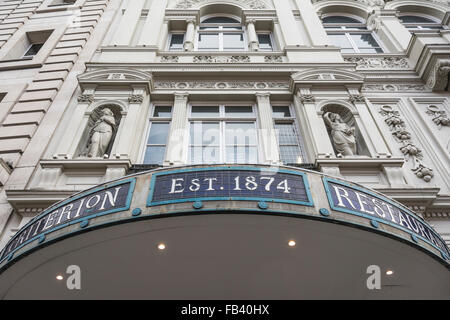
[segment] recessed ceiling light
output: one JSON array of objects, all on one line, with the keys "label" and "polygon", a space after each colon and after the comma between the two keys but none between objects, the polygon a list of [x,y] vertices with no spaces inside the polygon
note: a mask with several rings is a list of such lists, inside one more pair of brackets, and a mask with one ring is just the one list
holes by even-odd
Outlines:
[{"label": "recessed ceiling light", "polygon": [[158,249],[160,250],[164,250],[166,247],[164,243],[160,243],[159,245],[158,243]]},{"label": "recessed ceiling light", "polygon": [[387,273],[385,274],[389,276],[394,274],[394,271],[390,270],[388,270],[385,272]]},{"label": "recessed ceiling light", "polygon": [[63,276],[61,275],[57,275],[56,278],[58,280],[63,280]]},{"label": "recessed ceiling light", "polygon": [[288,243],[288,244],[290,247],[294,247],[296,244],[297,243],[293,240],[290,240]]}]

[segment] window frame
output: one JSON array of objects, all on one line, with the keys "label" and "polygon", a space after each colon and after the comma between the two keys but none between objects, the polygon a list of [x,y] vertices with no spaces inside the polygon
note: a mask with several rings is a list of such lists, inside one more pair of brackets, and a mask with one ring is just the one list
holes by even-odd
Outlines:
[{"label": "window frame", "polygon": [[273,32],[266,30],[257,30],[256,33],[258,41],[258,45],[260,43],[259,41],[259,37],[258,37],[260,34],[269,35],[270,40],[272,48],[270,49],[272,50],[265,50],[260,48],[262,47],[259,47],[259,51],[266,52],[273,52],[277,51],[277,47],[274,40]]},{"label": "window frame", "polygon": [[[380,39],[375,32],[372,31],[367,28],[366,20],[363,19],[359,16],[341,13],[335,13],[324,16],[326,17],[331,17],[336,16],[347,17],[358,21],[361,23],[322,23],[327,35],[344,35],[351,46],[354,52],[340,52],[343,54],[383,54],[388,52]],[[382,52],[369,53],[365,52],[361,52],[361,49],[365,49],[367,47],[359,47],[352,37],[352,35],[358,35],[361,34],[369,34],[379,46],[375,47],[369,47],[374,49],[379,48]]]},{"label": "window frame", "polygon": [[[216,164],[248,164],[245,162],[240,163],[228,162],[227,160],[226,145],[226,123],[235,123],[240,122],[244,123],[253,122],[255,130],[255,135],[256,141],[255,145],[248,145],[252,147],[256,146],[256,160],[255,164],[259,163],[262,158],[259,133],[258,131],[259,127],[259,123],[256,104],[248,101],[236,102],[207,102],[203,101],[201,102],[190,102],[188,105],[187,121],[189,134],[186,159],[186,163],[190,165],[201,164],[199,163],[195,163],[191,161],[191,157],[190,150],[192,146],[190,133],[191,131],[191,126],[193,122],[212,123],[219,122],[219,160]],[[225,106],[248,106],[252,108],[252,116],[243,118],[237,117],[227,117],[225,111]],[[192,107],[196,106],[219,106],[219,117],[195,117],[192,113]],[[205,165],[209,163],[201,163]],[[251,161],[249,164],[253,164]]]},{"label": "window frame", "polygon": [[[206,52],[210,51],[215,52],[244,52],[248,50],[248,46],[247,31],[240,18],[236,16],[227,14],[215,14],[211,15],[202,16],[200,24],[196,26],[195,38],[194,43],[194,51]],[[242,34],[243,40],[243,45],[242,49],[224,49],[224,34]],[[218,49],[207,49],[199,48],[199,40],[200,34],[218,34]],[[239,22],[236,23],[205,23],[201,22],[214,17],[224,17],[233,19]],[[212,27],[218,26],[218,29],[204,30],[199,29],[207,26]],[[227,27],[237,27],[242,28],[239,30],[230,30],[224,29],[224,24],[226,28]]]},{"label": "window frame", "polygon": [[[398,16],[398,18],[400,22],[408,31],[415,32],[419,31],[426,32],[430,32],[448,29],[448,27],[442,24],[442,21],[435,17],[427,14],[423,14],[412,12],[401,12]],[[404,22],[399,18],[403,16],[414,16],[423,18],[428,19],[433,21],[435,22],[429,23],[406,23]],[[438,27],[436,28],[426,28],[427,26],[430,27]]]},{"label": "window frame", "polygon": [[[275,102],[271,102],[271,115],[273,123],[274,128],[276,131],[275,124],[278,123],[292,124],[294,130],[298,139],[297,147],[299,148],[299,154],[303,161],[299,163],[308,163],[308,153],[301,133],[299,124],[295,112],[295,108],[291,102],[273,101]],[[274,116],[273,107],[276,106],[288,106],[291,117],[285,117],[279,118]],[[276,137],[277,145],[279,154],[279,158],[280,162],[284,165],[288,165],[292,163],[285,163],[282,158],[280,145],[278,137]]]},{"label": "window frame", "polygon": [[[170,138],[170,132],[172,124],[173,112],[173,103],[169,102],[153,102],[149,109],[149,115],[147,118],[147,122],[146,129],[142,146],[141,154],[140,158],[141,160],[141,164],[156,165],[163,165],[166,160]],[[168,129],[168,133],[166,142],[165,146],[165,150],[162,163],[161,164],[157,163],[145,163],[145,158],[146,152],[149,146],[164,146],[159,144],[148,144],[148,141],[153,123],[169,123]],[[171,117],[153,117],[156,107],[160,106],[171,107]]]},{"label": "window frame", "polygon": [[[170,51],[179,52],[184,51],[183,45],[186,40],[186,33],[185,31],[177,30],[172,30],[174,31],[170,31],[166,47],[166,51]],[[172,37],[174,34],[178,34],[176,35],[182,34],[183,36],[183,43],[180,49],[171,49],[171,45]]]}]

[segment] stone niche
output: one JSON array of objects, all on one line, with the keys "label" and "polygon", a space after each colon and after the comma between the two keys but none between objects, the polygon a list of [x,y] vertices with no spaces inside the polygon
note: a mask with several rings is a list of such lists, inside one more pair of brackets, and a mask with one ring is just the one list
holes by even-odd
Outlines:
[{"label": "stone niche", "polygon": [[[370,153],[366,143],[365,142],[362,135],[357,123],[355,117],[350,110],[343,106],[332,104],[334,105],[327,105],[322,108],[322,116],[324,117],[328,112],[336,114],[340,116],[342,123],[346,124],[350,128],[354,128],[354,135],[356,143],[356,152],[351,156],[345,156],[348,157],[356,157],[361,156],[370,157]],[[339,157],[344,155],[336,149],[336,146],[333,139],[331,126],[327,125],[325,118],[324,119],[328,134],[334,150],[335,154]]]},{"label": "stone niche", "polygon": [[101,119],[104,109],[108,109],[112,111],[114,119],[114,125],[112,125],[112,134],[108,144],[103,155],[92,156],[92,158],[109,158],[111,154],[111,152],[117,133],[120,123],[122,119],[121,109],[118,105],[108,104],[107,105],[103,105],[93,110],[89,117],[86,127],[84,130],[79,143],[76,150],[75,154],[77,158],[91,158],[89,155],[89,149],[91,144],[92,130]]}]

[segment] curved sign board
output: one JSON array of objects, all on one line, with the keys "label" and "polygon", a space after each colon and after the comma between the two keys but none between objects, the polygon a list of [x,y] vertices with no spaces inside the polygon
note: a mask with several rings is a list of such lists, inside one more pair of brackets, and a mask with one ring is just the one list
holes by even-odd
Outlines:
[{"label": "curved sign board", "polygon": [[352,183],[329,177],[317,172],[288,167],[278,167],[259,165],[243,165],[235,166],[212,165],[208,166],[191,166],[159,169],[130,176],[84,191],[54,205],[37,216],[18,231],[2,250],[0,254],[0,270],[4,270],[22,255],[38,249],[42,246],[84,232],[94,232],[97,228],[115,224],[133,222],[134,219],[147,219],[173,215],[237,212],[278,215],[314,219],[326,222],[341,223],[396,238],[421,249],[449,267],[450,252],[444,241],[425,221],[402,205],[374,191]]}]

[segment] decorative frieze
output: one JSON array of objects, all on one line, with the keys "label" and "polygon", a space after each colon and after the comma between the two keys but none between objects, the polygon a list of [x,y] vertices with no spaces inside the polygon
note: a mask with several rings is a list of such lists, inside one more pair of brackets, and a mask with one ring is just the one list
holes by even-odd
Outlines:
[{"label": "decorative frieze", "polygon": [[178,63],[179,59],[179,57],[177,56],[161,56],[161,62],[164,63]]},{"label": "decorative frieze", "polygon": [[193,57],[193,62],[196,63],[246,63],[250,62],[250,57],[245,55],[235,56],[204,56],[198,55]]},{"label": "decorative frieze", "polygon": [[282,56],[277,56],[269,55],[264,57],[264,61],[267,63],[279,63],[283,62]]},{"label": "decorative frieze", "polygon": [[128,99],[129,103],[142,103],[144,98],[143,95],[139,94],[134,94],[130,95]]},{"label": "decorative frieze", "polygon": [[362,91],[377,91],[384,92],[386,91],[391,92],[408,92],[412,91],[416,92],[431,91],[425,85],[421,84],[364,84],[362,87]]},{"label": "decorative frieze", "polygon": [[365,97],[363,95],[357,94],[353,94],[349,95],[349,101],[354,104],[354,103],[361,102],[365,102]]},{"label": "decorative frieze", "polygon": [[231,81],[227,82],[221,81],[183,81],[179,82],[169,81],[156,81],[154,85],[156,89],[174,89],[172,90],[181,89],[265,89],[269,90],[278,89],[289,89],[289,82],[285,81],[270,81],[266,82],[252,81]]},{"label": "decorative frieze", "polygon": [[[232,1],[248,9],[268,9],[267,5],[262,1],[260,0],[234,0],[236,1]],[[190,9],[198,7],[207,2],[209,1],[207,0],[178,0],[177,5],[176,3],[175,8],[180,9]]]},{"label": "decorative frieze", "polygon": [[395,110],[390,106],[383,106],[380,111],[381,115],[385,117],[384,121],[388,126],[394,138],[403,145],[399,148],[405,157],[406,162],[407,160],[412,159],[412,170],[416,176],[427,182],[431,181],[434,175],[433,170],[423,163],[423,155],[421,149],[414,144],[411,140],[411,133],[407,129],[405,122],[401,117],[399,112]]},{"label": "decorative frieze", "polygon": [[315,101],[315,97],[313,95],[309,94],[298,94],[298,97],[302,104],[303,103],[313,103]]},{"label": "decorative frieze", "polygon": [[440,109],[437,105],[431,105],[427,107],[427,109],[426,113],[434,118],[431,120],[439,127],[437,128],[441,130],[442,126],[450,126],[450,119],[445,111]]},{"label": "decorative frieze", "polygon": [[77,100],[79,101],[77,102],[84,103],[92,103],[94,100],[94,95],[92,94],[82,94],[80,95],[79,95]]},{"label": "decorative frieze", "polygon": [[348,57],[343,59],[347,62],[356,63],[356,69],[361,70],[384,69],[410,69],[410,67],[407,59],[403,57],[370,57],[366,58],[360,57]]}]

